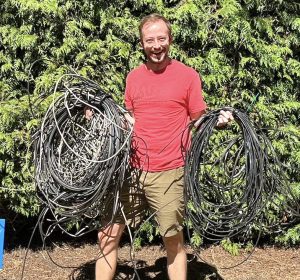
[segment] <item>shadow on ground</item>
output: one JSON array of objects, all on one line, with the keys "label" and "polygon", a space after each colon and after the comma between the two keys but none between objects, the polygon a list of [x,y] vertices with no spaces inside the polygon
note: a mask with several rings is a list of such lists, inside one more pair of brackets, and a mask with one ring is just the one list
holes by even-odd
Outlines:
[{"label": "shadow on ground", "polygon": [[[141,260],[137,260],[136,263],[137,272],[139,277],[135,276],[134,268],[131,262],[122,262],[118,263],[117,271],[116,273],[115,280],[123,280],[127,279],[144,280],[150,279],[161,280],[166,280],[168,279],[166,271],[166,257],[163,257],[156,260],[155,264],[151,266],[147,266],[145,262]],[[216,268],[205,263],[199,261],[191,255],[189,253],[188,258],[193,260],[188,263],[188,280],[224,280],[218,273]],[[69,280],[93,280],[96,278],[94,276],[95,262],[88,262],[79,267],[73,271],[69,277]]]}]

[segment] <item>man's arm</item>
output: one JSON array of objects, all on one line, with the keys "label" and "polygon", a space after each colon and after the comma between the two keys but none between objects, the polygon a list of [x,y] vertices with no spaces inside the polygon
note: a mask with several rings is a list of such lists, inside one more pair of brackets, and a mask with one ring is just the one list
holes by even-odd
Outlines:
[{"label": "man's arm", "polygon": [[196,121],[200,119],[202,115],[204,115],[206,111],[207,110],[202,110],[202,111],[194,113],[191,113],[190,115],[191,121]]},{"label": "man's arm", "polygon": [[[84,116],[87,120],[91,120],[93,116],[94,113],[92,108],[88,106],[85,106],[84,109]],[[128,111],[128,112],[124,114],[126,120],[132,125],[134,124],[135,120],[133,116],[133,111]]]},{"label": "man's arm", "polygon": [[132,125],[134,125],[135,121],[133,113],[133,111],[129,110],[128,110],[126,114],[125,112],[125,117],[128,122]]},{"label": "man's arm", "polygon": [[[235,119],[230,111],[227,111],[221,110],[219,115],[218,118],[217,127],[220,128],[225,126],[231,121]],[[194,126],[197,128],[201,120],[201,117],[205,114],[206,110],[204,110],[193,114],[192,113],[190,117],[192,121],[195,121]]]},{"label": "man's arm", "polygon": [[201,118],[206,112],[206,110],[202,110],[202,111],[194,113],[191,113],[190,116],[191,121],[194,122],[194,127],[198,128],[196,127],[198,127],[201,120]]}]

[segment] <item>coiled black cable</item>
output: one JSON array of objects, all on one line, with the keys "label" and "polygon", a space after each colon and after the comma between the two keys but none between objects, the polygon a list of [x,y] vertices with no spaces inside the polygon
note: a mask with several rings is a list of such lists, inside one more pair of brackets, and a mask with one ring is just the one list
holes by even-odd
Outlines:
[{"label": "coiled black cable", "polygon": [[[113,215],[118,206],[118,196],[119,190],[122,185],[125,172],[128,162],[131,128],[124,115],[125,111],[114,102],[113,98],[92,81],[75,74],[63,75],[57,83],[54,91],[52,104],[45,115],[40,130],[35,135],[34,155],[35,177],[39,197],[45,207],[41,214],[42,217],[40,227],[41,234],[45,237],[57,226],[70,235],[78,236],[99,227],[101,219],[105,214],[109,206],[113,205]],[[43,220],[47,217],[47,213],[51,213],[53,218],[49,218],[51,224],[45,233],[42,228]],[[87,105],[94,111],[91,120],[87,120],[84,116],[84,109]],[[76,226],[75,233],[72,224]]]},{"label": "coiled black cable", "polygon": [[[217,141],[215,130],[220,112],[220,109],[212,111],[202,118],[193,136],[191,147],[186,157],[185,180],[185,190],[186,212],[187,218],[192,227],[197,234],[211,241],[219,241],[225,238],[231,238],[237,236],[242,236],[250,232],[252,227],[261,222],[267,208],[274,204],[280,195],[284,195],[285,199],[280,201],[283,207],[292,211],[295,216],[299,215],[299,203],[292,193],[280,169],[280,164],[270,143],[263,133],[254,128],[246,114],[233,108],[225,108],[222,110],[230,110],[234,116],[235,122],[231,128],[231,136],[225,131],[221,131],[221,143],[212,145]],[[293,207],[288,206],[292,202]]]}]

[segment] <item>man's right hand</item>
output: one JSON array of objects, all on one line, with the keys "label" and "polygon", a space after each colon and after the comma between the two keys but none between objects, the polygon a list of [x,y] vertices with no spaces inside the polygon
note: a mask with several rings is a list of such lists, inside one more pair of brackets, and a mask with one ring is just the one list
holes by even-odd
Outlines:
[{"label": "man's right hand", "polygon": [[84,109],[84,115],[87,120],[91,120],[93,116],[94,113],[92,108],[88,106],[85,106]]}]

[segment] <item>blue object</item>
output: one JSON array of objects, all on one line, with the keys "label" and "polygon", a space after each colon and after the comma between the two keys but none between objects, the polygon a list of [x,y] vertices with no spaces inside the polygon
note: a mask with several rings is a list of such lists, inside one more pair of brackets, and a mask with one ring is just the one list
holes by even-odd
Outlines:
[{"label": "blue object", "polygon": [[5,226],[5,219],[0,219],[0,269],[4,268],[3,267],[4,248],[4,242]]}]

